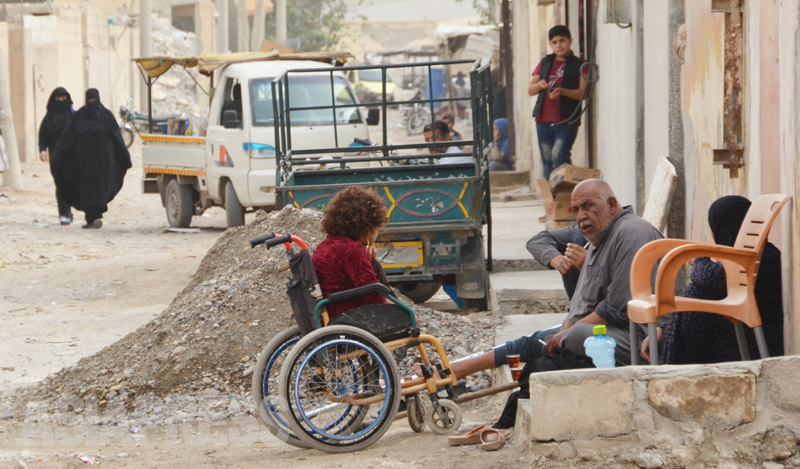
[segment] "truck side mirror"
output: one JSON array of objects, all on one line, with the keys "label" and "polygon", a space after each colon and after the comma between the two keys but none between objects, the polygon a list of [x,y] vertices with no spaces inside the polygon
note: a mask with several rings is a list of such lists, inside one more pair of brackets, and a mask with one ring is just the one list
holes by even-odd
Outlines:
[{"label": "truck side mirror", "polygon": [[223,114],[222,124],[224,128],[228,129],[235,128],[241,128],[241,122],[238,117],[236,110],[226,110]]},{"label": "truck side mirror", "polygon": [[369,108],[366,121],[368,126],[374,126],[379,124],[380,120],[380,110],[377,108]]}]

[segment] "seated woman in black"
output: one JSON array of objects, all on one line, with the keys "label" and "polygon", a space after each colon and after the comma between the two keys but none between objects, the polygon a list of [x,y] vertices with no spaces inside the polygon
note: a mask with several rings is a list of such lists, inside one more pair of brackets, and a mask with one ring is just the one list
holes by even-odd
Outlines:
[{"label": "seated woman in black", "polygon": [[[702,364],[741,360],[733,325],[727,318],[716,314],[701,312],[680,312],[673,314],[659,342],[660,350],[659,362],[663,364]],[[755,294],[770,356],[783,356],[783,316],[781,286],[781,262],[780,251],[768,242],[764,251],[755,286]],[[710,206],[708,218],[715,242],[720,245],[733,246],[746,214],[751,204],[746,198],[738,196],[727,196],[719,199]],[[722,265],[710,258],[703,257],[694,259],[691,275],[691,282],[681,294],[686,297],[714,300],[724,299],[727,295],[726,278]],[[753,330],[745,326],[745,333],[751,358],[756,359],[760,358]]]}]

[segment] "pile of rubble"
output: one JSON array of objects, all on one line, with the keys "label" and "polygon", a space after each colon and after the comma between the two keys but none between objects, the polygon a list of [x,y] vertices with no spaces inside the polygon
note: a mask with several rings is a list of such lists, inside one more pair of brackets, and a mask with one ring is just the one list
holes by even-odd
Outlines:
[{"label": "pile of rubble", "polygon": [[[260,211],[251,225],[227,230],[207,253],[190,283],[157,318],[112,345],[70,367],[49,376],[36,386],[18,391],[17,396],[0,397],[0,413],[34,422],[56,418],[63,424],[89,423],[143,425],[205,421],[253,413],[253,405],[249,388],[258,354],[270,338],[294,324],[284,286],[290,274],[285,267],[285,248],[250,248],[248,240],[268,232],[291,233],[304,239],[312,250],[325,237],[320,229],[321,213],[310,210],[287,209],[269,214]],[[485,312],[462,316],[435,311],[416,305],[418,321],[424,331],[439,338],[451,359],[488,349],[492,344],[497,320]],[[472,389],[490,386],[487,375],[480,373],[470,377],[468,383]],[[399,367],[407,373],[414,359],[411,354]]]},{"label": "pile of rubble", "polygon": [[[174,65],[170,70],[160,77],[152,87],[152,94],[154,115],[158,116],[180,114],[185,114],[191,121],[195,128],[206,126],[208,108],[200,104],[206,101],[204,91],[197,86],[198,73],[196,68],[186,69]],[[154,15],[152,19],[153,56],[187,57],[196,55],[196,38],[194,33],[183,31],[172,26],[169,20]]]}]

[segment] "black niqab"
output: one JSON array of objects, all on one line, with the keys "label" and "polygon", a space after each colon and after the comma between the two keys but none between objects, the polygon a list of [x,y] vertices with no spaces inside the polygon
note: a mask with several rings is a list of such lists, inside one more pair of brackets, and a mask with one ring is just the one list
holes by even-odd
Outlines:
[{"label": "black niqab", "polygon": [[[76,121],[75,130],[80,134],[84,134],[94,132],[101,132],[109,124],[103,120],[107,117],[103,111],[107,111],[100,101],[98,89],[90,88],[85,93],[86,102],[84,106],[74,117]],[[110,120],[114,121],[113,113]],[[90,103],[90,99],[96,100]]]},{"label": "black niqab", "polygon": [[[41,123],[39,133],[39,148],[41,152],[47,147],[52,153],[59,138],[63,130],[69,125],[72,113],[71,107],[72,101],[70,96],[66,89],[62,87],[57,87],[51,94],[48,100],[47,107],[47,112]],[[66,99],[62,101],[55,99],[64,95]]]}]

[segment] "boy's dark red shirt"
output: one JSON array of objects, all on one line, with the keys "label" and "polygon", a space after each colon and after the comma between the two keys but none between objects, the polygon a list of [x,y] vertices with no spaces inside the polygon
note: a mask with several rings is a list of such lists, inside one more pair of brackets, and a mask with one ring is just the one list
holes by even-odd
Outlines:
[{"label": "boy's dark red shirt", "polygon": [[[360,286],[379,282],[365,247],[356,241],[344,237],[334,236],[328,236],[317,247],[312,256],[312,260],[323,295],[326,297],[332,293]],[[386,298],[376,293],[369,293],[344,300],[327,304],[327,310],[331,319],[347,310],[366,304],[384,303]]]},{"label": "boy's dark red shirt", "polygon": [[[548,122],[552,123],[561,122],[563,119],[560,108],[560,99],[552,99],[546,93],[542,109],[541,116],[536,118],[536,122]],[[550,88],[558,88],[562,86],[564,71],[565,71],[566,61],[559,61],[555,59],[550,72],[550,77],[540,77],[547,80],[551,84]],[[536,67],[532,75],[539,75],[541,67],[541,60]],[[549,92],[549,89],[544,92]]]}]

